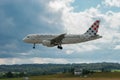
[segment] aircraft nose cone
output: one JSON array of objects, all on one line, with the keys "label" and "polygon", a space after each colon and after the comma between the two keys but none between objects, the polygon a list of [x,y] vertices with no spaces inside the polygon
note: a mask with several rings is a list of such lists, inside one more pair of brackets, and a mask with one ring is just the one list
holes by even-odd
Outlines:
[{"label": "aircraft nose cone", "polygon": [[24,38],[23,41],[26,42],[27,42],[26,38]]}]

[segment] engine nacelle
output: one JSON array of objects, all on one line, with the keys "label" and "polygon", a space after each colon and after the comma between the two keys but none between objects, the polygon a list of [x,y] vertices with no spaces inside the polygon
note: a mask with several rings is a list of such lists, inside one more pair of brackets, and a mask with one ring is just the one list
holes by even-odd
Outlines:
[{"label": "engine nacelle", "polygon": [[51,42],[48,40],[43,40],[42,43],[43,45],[48,47],[52,47]]}]

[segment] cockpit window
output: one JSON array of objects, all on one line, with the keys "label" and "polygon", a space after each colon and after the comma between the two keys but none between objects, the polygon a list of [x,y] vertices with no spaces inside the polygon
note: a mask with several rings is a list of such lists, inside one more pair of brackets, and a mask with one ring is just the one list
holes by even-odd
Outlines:
[{"label": "cockpit window", "polygon": [[27,38],[30,38],[30,36],[27,36]]}]

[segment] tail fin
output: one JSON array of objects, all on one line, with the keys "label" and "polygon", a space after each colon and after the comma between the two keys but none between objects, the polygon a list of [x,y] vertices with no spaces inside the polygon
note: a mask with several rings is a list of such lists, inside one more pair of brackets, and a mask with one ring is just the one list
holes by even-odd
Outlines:
[{"label": "tail fin", "polygon": [[89,36],[93,36],[97,35],[98,30],[99,26],[100,20],[96,20],[87,31],[85,34]]}]

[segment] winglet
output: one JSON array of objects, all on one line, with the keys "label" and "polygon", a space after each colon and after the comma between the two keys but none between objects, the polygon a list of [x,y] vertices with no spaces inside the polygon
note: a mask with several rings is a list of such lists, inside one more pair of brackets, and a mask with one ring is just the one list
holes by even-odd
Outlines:
[{"label": "winglet", "polygon": [[100,20],[96,20],[87,31],[85,34],[87,34],[89,36],[93,36],[97,35],[98,30],[100,22]]}]

